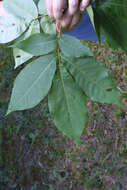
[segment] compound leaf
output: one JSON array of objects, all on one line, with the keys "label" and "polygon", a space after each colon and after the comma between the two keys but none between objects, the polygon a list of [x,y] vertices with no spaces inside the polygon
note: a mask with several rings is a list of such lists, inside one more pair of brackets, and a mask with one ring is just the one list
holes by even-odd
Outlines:
[{"label": "compound leaf", "polygon": [[39,34],[35,34],[31,36],[30,37],[23,41],[13,45],[13,47],[16,47],[35,56],[44,55],[49,53],[53,51],[57,46],[56,36],[54,35]]},{"label": "compound leaf", "polygon": [[74,37],[65,35],[62,35],[60,39],[60,48],[62,52],[65,56],[74,57],[90,56],[93,56],[93,54],[88,47],[87,47],[80,42],[80,40],[79,40]]},{"label": "compound leaf", "polygon": [[114,83],[108,74],[107,69],[101,64],[93,57],[83,58],[75,59],[75,60],[65,57],[67,58],[64,57],[66,67],[71,73],[75,79],[77,83],[82,89],[86,94],[87,96],[91,98],[91,100],[96,101],[103,103],[117,104],[121,106],[122,104],[120,100],[120,96],[116,87]]},{"label": "compound leaf", "polygon": [[8,111],[8,113],[18,110],[23,110],[31,108],[37,105],[47,94],[51,86],[53,77],[56,69],[56,56],[55,54],[51,54],[51,55],[44,56],[37,59],[29,64],[20,72],[15,81],[9,106]]},{"label": "compound leaf", "polygon": [[86,117],[86,97],[78,86],[63,66],[64,65],[60,64],[59,69],[56,74],[53,83],[53,85],[49,94],[48,99],[48,103],[50,112],[56,126],[56,127],[66,135],[71,138],[76,139],[74,140],[78,141],[80,136],[81,135],[85,125]]}]

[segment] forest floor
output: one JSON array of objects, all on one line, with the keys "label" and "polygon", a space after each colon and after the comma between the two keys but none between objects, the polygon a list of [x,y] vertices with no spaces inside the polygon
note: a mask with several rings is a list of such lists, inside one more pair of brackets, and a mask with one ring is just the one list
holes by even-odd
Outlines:
[{"label": "forest floor", "polygon": [[76,146],[73,141],[62,135],[56,128],[50,118],[47,105],[47,99],[46,99],[34,108],[26,111],[15,112],[5,117],[5,115],[9,101],[13,82],[21,67],[14,72],[14,61],[11,55],[11,52],[3,48],[0,48],[0,190],[127,190],[127,87],[127,57],[122,50],[111,50],[106,44],[102,44],[101,48],[97,43],[89,42],[87,44],[92,50],[96,56],[100,59],[103,65],[104,63],[115,80],[115,82],[122,92],[122,100],[125,106],[122,109],[117,106],[113,105],[93,103],[89,99],[88,104],[88,118],[86,127],[81,137],[80,145]]}]

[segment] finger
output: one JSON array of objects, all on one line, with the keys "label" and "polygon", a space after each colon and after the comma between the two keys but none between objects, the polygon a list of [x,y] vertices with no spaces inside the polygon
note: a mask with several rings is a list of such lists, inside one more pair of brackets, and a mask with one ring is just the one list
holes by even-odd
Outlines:
[{"label": "finger", "polygon": [[82,2],[80,4],[80,10],[83,11],[84,11],[87,6],[89,5],[90,1],[91,0],[82,0]]},{"label": "finger", "polygon": [[69,8],[68,6],[69,13],[70,15],[74,15],[78,9],[78,4],[79,0],[68,0],[68,4]]},{"label": "finger", "polygon": [[60,23],[63,30],[66,30],[69,26],[72,20],[73,16],[70,16],[69,11],[67,11],[61,20],[61,23]]},{"label": "finger", "polygon": [[54,18],[58,19],[57,20],[61,18],[63,15],[64,8],[65,4],[65,0],[53,0],[53,12]]},{"label": "finger", "polygon": [[0,2],[0,16],[4,16],[6,13],[3,7],[3,2]]},{"label": "finger", "polygon": [[70,16],[69,11],[67,11],[64,15],[61,20],[57,21],[56,24],[57,31],[59,31],[60,26],[61,28],[62,33],[64,30],[64,32],[67,31],[70,24],[72,20],[73,16]]},{"label": "finger", "polygon": [[70,26],[69,24],[69,28],[68,28],[70,32],[76,25],[77,27],[77,25],[80,21],[82,17],[82,15],[78,13],[77,13],[73,16]]},{"label": "finger", "polygon": [[54,17],[53,12],[53,7],[52,2],[54,2],[50,0],[46,0],[46,4],[47,12],[49,16],[50,17]]}]

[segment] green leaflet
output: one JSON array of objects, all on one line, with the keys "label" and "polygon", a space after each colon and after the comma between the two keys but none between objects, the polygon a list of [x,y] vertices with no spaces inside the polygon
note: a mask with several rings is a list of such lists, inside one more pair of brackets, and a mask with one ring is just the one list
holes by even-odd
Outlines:
[{"label": "green leaflet", "polygon": [[48,19],[50,18],[46,16],[42,18],[40,22],[41,26],[42,29],[44,33],[51,34],[56,34],[56,28],[55,23],[53,23],[52,19]]},{"label": "green leaflet", "polygon": [[46,4],[45,0],[39,0],[38,6],[39,14],[41,14],[42,15],[43,13],[43,17],[41,18],[40,23],[42,29],[44,33],[49,34],[56,34],[56,27],[54,22],[55,20],[54,19],[49,17],[47,13],[46,7],[45,2]]},{"label": "green leaflet", "polygon": [[101,42],[101,35],[100,24],[99,19],[96,13],[95,12],[94,10],[94,25],[96,33],[98,39],[99,45]]},{"label": "green leaflet", "polygon": [[56,36],[54,35],[39,34],[35,34],[31,36],[30,37],[23,41],[13,45],[13,47],[16,47],[35,56],[44,55],[49,53],[53,51],[57,46]]},{"label": "green leaflet", "polygon": [[65,64],[66,67],[71,73],[75,79],[78,85],[80,86],[87,96],[91,98],[91,100],[96,101],[103,103],[107,103],[120,105],[121,106],[122,104],[120,98],[120,96],[116,87],[112,80],[109,76],[105,67],[98,62],[94,57],[81,58],[77,59],[70,59],[66,57],[63,57]]},{"label": "green leaflet", "polygon": [[46,7],[46,3],[45,5],[46,1],[44,0],[39,0],[38,5],[39,14],[46,14],[47,12]]},{"label": "green leaflet", "polygon": [[51,54],[51,55],[44,56],[37,59],[29,64],[20,72],[15,81],[9,106],[8,111],[8,113],[18,110],[23,110],[31,108],[37,105],[47,94],[51,86],[53,77],[56,69],[56,56],[55,54]]},{"label": "green leaflet", "polygon": [[38,20],[33,20],[35,21],[32,21],[25,32],[15,40],[15,44],[16,44],[26,39],[32,35],[38,33],[40,33],[40,26]]},{"label": "green leaflet", "polygon": [[4,7],[6,11],[17,18],[24,20],[24,22],[28,23],[28,24],[34,19],[38,17],[38,13],[37,8],[33,0],[21,0],[23,1],[17,0],[11,0],[11,3],[10,0],[4,0]]},{"label": "green leaflet", "polygon": [[75,37],[64,35],[62,35],[60,39],[60,48],[62,52],[65,56],[74,57],[89,56],[93,56],[93,54],[88,47],[84,46],[80,41],[81,40],[76,39]]},{"label": "green leaflet", "polygon": [[127,28],[127,1],[125,0],[109,0],[94,9],[94,13],[96,16],[96,21],[98,21],[98,25],[101,29],[101,31],[105,40],[113,47],[116,48],[120,47],[127,52],[127,32],[126,34]]},{"label": "green leaflet", "polygon": [[0,17],[0,43],[7,43],[15,39],[21,35],[26,29],[29,26],[23,21],[25,20],[19,19],[10,14],[6,14],[6,16]]},{"label": "green leaflet", "polygon": [[0,43],[7,43],[12,41],[19,37],[27,28],[32,20],[38,17],[37,7],[36,6],[33,1],[34,0],[25,1],[27,0],[18,1],[20,0],[12,0],[10,3],[10,0],[4,0],[4,6],[7,13],[5,16],[1,17],[0,18]]},{"label": "green leaflet", "polygon": [[86,96],[85,96],[69,74],[63,66],[64,65],[60,64],[54,79],[52,87],[48,97],[48,103],[50,112],[54,122],[58,129],[63,132],[66,136],[70,137],[76,140],[76,142],[78,141],[80,137],[85,126],[86,116]]},{"label": "green leaflet", "polygon": [[27,61],[34,56],[18,48],[13,48],[13,54],[15,61],[15,69],[19,66],[23,64],[23,63]]},{"label": "green leaflet", "polygon": [[93,9],[91,5],[89,5],[86,9],[87,12],[90,18],[90,19],[95,31],[96,31],[96,32],[98,39],[99,43],[100,41],[100,28],[98,23],[98,19],[97,19],[95,14],[94,16],[94,12]]},{"label": "green leaflet", "polygon": [[94,23],[94,16],[93,9],[91,5],[89,5],[86,9],[87,12],[89,16],[94,28],[95,28]]},{"label": "green leaflet", "polygon": [[[15,68],[16,68],[25,62],[29,60],[29,59],[33,57],[34,56],[18,48],[13,48],[13,53],[15,61]],[[38,21],[33,21],[35,22],[32,22],[28,30],[22,37],[22,38],[19,39],[19,41],[25,40],[26,38],[33,34],[38,33],[40,32],[39,23]]]}]

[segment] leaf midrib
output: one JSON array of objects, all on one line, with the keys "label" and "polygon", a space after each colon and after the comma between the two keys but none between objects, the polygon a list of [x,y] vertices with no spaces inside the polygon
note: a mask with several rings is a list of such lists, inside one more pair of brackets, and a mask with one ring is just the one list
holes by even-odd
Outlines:
[{"label": "leaf midrib", "polygon": [[[67,107],[67,110],[69,114],[69,118],[71,125],[72,130],[73,129],[72,125],[73,126],[72,118],[71,120],[70,113],[71,113],[69,108],[68,99],[66,93],[66,89],[64,85],[64,81],[62,76],[61,69],[59,67],[61,80],[63,88],[63,89],[65,96],[64,95],[66,104]],[[67,71],[66,70],[66,72],[67,72]]]},{"label": "leaf midrib", "polygon": [[48,44],[54,41],[55,42],[57,40],[53,39],[55,40],[51,40],[47,42],[48,41],[42,42],[37,44],[37,46],[41,46],[43,44]]}]

